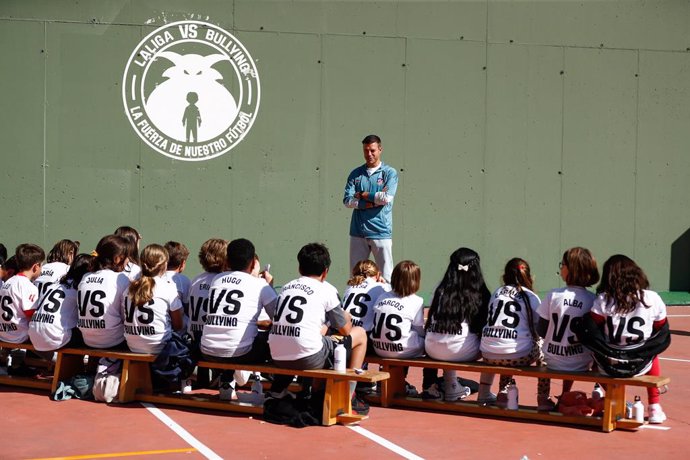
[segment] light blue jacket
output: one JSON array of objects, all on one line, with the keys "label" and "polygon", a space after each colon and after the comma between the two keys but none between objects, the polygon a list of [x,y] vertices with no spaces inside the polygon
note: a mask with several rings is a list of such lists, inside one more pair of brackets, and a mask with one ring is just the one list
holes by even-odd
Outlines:
[{"label": "light blue jacket", "polygon": [[[382,162],[379,168],[369,176],[366,165],[362,165],[351,172],[348,178],[345,188],[343,202],[345,206],[353,209],[350,231],[350,236],[374,239],[392,239],[392,228],[393,222],[392,213],[393,199],[397,190],[398,178],[396,170]],[[354,197],[357,192],[370,192],[367,199],[358,199]],[[374,203],[374,207],[366,208],[368,204]]]}]

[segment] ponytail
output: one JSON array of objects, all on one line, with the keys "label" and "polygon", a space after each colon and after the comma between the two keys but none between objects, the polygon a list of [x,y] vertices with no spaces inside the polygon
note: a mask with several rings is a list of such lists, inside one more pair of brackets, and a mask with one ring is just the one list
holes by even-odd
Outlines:
[{"label": "ponytail", "polygon": [[154,277],[162,275],[166,270],[169,257],[167,251],[163,246],[156,244],[152,244],[145,247],[141,254],[141,266],[142,270],[141,277],[130,284],[129,291],[129,295],[132,301],[135,306],[142,306],[153,299],[153,290],[155,286],[155,281]]},{"label": "ponytail", "polygon": [[355,286],[363,283],[367,278],[371,277],[375,277],[381,272],[375,262],[366,259],[360,261],[356,263],[352,270],[352,277],[348,280],[347,284],[350,286]]}]

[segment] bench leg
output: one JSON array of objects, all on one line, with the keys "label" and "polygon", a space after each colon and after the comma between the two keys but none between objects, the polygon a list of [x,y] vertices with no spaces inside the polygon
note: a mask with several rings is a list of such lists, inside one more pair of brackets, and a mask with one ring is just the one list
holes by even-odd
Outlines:
[{"label": "bench leg", "polygon": [[119,392],[118,397],[120,403],[126,403],[136,400],[136,393],[141,392],[148,394],[152,394],[152,387],[150,369],[149,363],[138,361],[123,360]]},{"label": "bench leg", "polygon": [[338,421],[338,417],[342,415],[347,416],[352,415],[351,399],[349,381],[341,379],[327,379],[324,399],[322,419],[322,425],[326,426],[335,425]]},{"label": "bench leg", "polygon": [[602,430],[605,432],[610,432],[616,429],[617,421],[625,417],[625,385],[617,384],[607,384],[606,395],[604,403],[604,413],[602,419]]},{"label": "bench leg", "polygon": [[60,381],[68,381],[77,374],[84,373],[84,357],[80,355],[67,355],[62,353],[58,353],[52,383],[51,394],[54,394]]},{"label": "bench leg", "polygon": [[383,371],[389,372],[390,378],[379,382],[379,386],[381,391],[381,399],[380,403],[382,407],[390,407],[393,403],[393,399],[398,395],[405,395],[405,382],[404,367],[395,367],[387,365],[383,365]]}]

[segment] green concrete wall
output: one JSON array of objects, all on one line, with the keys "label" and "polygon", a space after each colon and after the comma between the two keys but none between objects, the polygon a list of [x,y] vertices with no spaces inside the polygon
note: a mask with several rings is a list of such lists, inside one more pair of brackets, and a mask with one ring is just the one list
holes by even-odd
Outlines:
[{"label": "green concrete wall", "polygon": [[[93,248],[99,237],[126,223],[141,230],[145,244],[173,239],[186,243],[194,253],[209,236],[252,238],[264,262],[271,262],[278,285],[296,276],[296,252],[306,241],[323,241],[332,249],[331,281],[341,289],[347,276],[348,226],[351,213],[340,203],[348,171],[362,163],[360,139],[373,131],[384,139],[384,160],[400,170],[400,184],[395,203],[394,256],[417,261],[423,267],[423,294],[434,288],[453,249],[466,245],[480,252],[489,287],[497,287],[502,266],[509,257],[522,256],[531,263],[540,292],[558,286],[557,265],[563,250],[576,244],[591,248],[600,262],[615,253],[624,253],[639,261],[657,290],[690,291],[690,215],[687,211],[690,133],[690,2],[682,1],[275,1],[245,0],[149,1],[1,0],[0,5],[0,137],[2,141],[0,240],[12,249],[19,242],[33,241],[48,248],[62,237],[80,239],[85,249]],[[214,23],[234,34],[254,57],[261,77],[261,105],[256,123],[242,143],[224,156],[204,162],[181,162],[158,154],[140,140],[125,117],[121,93],[122,75],[130,54],[144,36],[163,24],[190,18]],[[196,260],[190,260],[189,276],[200,271]]]}]

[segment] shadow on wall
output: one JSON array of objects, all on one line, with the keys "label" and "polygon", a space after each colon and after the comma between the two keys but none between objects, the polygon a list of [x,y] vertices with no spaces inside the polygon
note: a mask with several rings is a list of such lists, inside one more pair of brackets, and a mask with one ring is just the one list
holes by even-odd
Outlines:
[{"label": "shadow on wall", "polygon": [[678,238],[674,241],[671,248],[670,274],[669,291],[690,291],[690,229],[688,229]]}]

